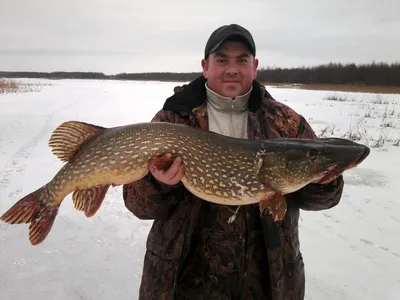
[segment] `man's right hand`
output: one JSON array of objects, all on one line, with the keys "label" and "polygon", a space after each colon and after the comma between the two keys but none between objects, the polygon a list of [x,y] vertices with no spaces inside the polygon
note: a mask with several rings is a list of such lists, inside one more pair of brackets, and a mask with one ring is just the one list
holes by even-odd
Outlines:
[{"label": "man's right hand", "polygon": [[[168,185],[176,185],[182,178],[184,174],[184,166],[180,157],[173,159],[171,153],[167,153],[162,156],[154,158],[150,161],[148,167],[150,172],[158,181]],[[173,161],[169,168],[165,169],[160,169],[156,167],[162,165],[168,163],[165,163],[171,160]]]}]

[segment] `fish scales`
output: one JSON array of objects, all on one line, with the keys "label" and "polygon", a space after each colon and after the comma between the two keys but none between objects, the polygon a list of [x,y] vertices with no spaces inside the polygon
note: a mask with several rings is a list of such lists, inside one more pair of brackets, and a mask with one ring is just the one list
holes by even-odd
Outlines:
[{"label": "fish scales", "polygon": [[148,163],[152,158],[168,153],[181,157],[184,165],[185,173],[181,180],[184,186],[195,195],[204,200],[227,205],[242,205],[260,202],[260,212],[269,211],[275,221],[282,220],[286,211],[286,204],[283,195],[296,191],[307,184],[342,172],[357,165],[369,155],[368,147],[344,139],[321,139],[317,140],[295,139],[255,140],[233,138],[183,125],[168,123],[142,123],[110,128],[106,128],[82,122],[70,121],[62,124],[54,131],[49,141],[53,153],[62,161],[66,163],[48,183],[21,199],[10,208],[0,219],[11,224],[29,223],[29,239],[32,245],[37,245],[45,239],[51,228],[61,203],[68,194],[72,193],[72,200],[75,208],[84,212],[87,217],[93,216],[100,207],[110,186],[115,186],[137,181],[148,174]]},{"label": "fish scales", "polygon": [[[177,126],[166,123],[137,126],[134,133],[139,139],[129,141],[129,147],[133,148],[131,166],[132,170],[141,170],[147,167],[148,160],[152,157],[168,152],[181,156],[186,169],[184,183],[197,194],[203,197],[214,196],[214,201],[227,204],[234,201],[238,204],[243,203],[243,199],[255,196],[257,190],[265,188],[258,180],[252,143],[245,143],[241,146],[233,146],[226,140],[220,136],[197,130],[187,126]],[[120,137],[124,146],[124,136],[133,135],[130,128],[127,128],[115,137]]]},{"label": "fish scales", "polygon": [[[54,188],[62,193],[70,192],[77,188],[84,189],[94,185],[101,180],[105,184],[119,185],[137,180],[147,174],[147,163],[153,157],[168,152],[182,156],[184,165],[188,167],[184,183],[200,197],[213,197],[213,200],[219,203],[238,205],[245,201],[258,202],[257,198],[251,199],[257,192],[262,191],[264,187],[258,180],[254,157],[250,144],[245,147],[232,147],[219,136],[211,135],[206,132],[195,130],[187,126],[177,127],[168,123],[154,124],[147,124],[115,128],[88,141],[85,147],[80,148],[65,169],[56,176],[53,182]],[[62,179],[69,182],[68,186],[62,183]],[[59,186],[64,188],[61,192]]]}]

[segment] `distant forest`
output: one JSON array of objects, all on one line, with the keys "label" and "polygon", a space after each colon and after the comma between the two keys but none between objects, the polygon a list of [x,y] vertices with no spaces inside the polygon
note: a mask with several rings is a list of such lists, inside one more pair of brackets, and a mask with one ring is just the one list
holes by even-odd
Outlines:
[{"label": "distant forest", "polygon": [[[400,63],[374,63],[368,64],[349,64],[333,63],[311,67],[291,68],[276,68],[268,67],[259,69],[257,78],[260,82],[264,83],[304,84],[343,84],[377,86],[400,86]],[[123,73],[112,75],[107,75],[97,72],[14,72],[0,71],[0,77],[7,78],[35,78],[58,79],[98,79],[121,80],[165,81],[188,82],[202,74],[193,72],[185,73],[163,72],[135,73]]]}]

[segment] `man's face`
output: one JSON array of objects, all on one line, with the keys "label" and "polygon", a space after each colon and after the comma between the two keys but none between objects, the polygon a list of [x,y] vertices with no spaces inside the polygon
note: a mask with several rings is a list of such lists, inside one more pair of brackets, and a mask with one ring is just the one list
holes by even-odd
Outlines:
[{"label": "man's face", "polygon": [[234,98],[248,92],[256,75],[258,64],[258,60],[253,57],[246,45],[240,42],[232,41],[226,41],[219,47],[217,51],[209,55],[208,60],[202,60],[203,73],[208,83],[208,87],[215,92],[223,96]]}]

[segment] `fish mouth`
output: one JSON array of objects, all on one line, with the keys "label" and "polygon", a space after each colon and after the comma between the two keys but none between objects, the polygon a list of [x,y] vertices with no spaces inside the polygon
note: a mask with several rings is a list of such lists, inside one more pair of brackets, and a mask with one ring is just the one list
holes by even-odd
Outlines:
[{"label": "fish mouth", "polygon": [[357,166],[362,162],[369,156],[370,152],[370,148],[365,146],[360,146],[361,148],[359,156],[351,162],[347,168],[348,169],[349,169],[353,168]]},{"label": "fish mouth", "polygon": [[363,161],[369,156],[370,152],[370,148],[365,146],[364,147],[363,146],[364,150],[361,155],[359,159],[358,160],[357,164],[361,163]]},{"label": "fish mouth", "polygon": [[337,166],[339,166],[335,163],[326,167],[323,171],[318,174],[318,180],[322,180],[324,178],[328,177],[332,175],[336,175],[334,174],[337,173]]},{"label": "fish mouth", "polygon": [[[330,146],[339,147],[343,149],[336,155],[339,161],[343,162],[338,164],[346,169],[356,166],[365,160],[369,156],[370,152],[370,148],[364,145],[347,139],[339,138],[321,138],[320,140],[329,147]],[[353,158],[350,160],[349,162],[349,158]]]},{"label": "fish mouth", "polygon": [[337,168],[337,164],[332,164],[328,167],[327,168],[327,169],[322,172],[321,175],[327,175],[331,174],[335,172]]},{"label": "fish mouth", "polygon": [[[357,166],[362,162],[369,156],[370,152],[370,148],[364,145],[353,142],[348,140],[338,139],[329,139],[323,141],[332,146],[337,146],[341,148],[341,151],[336,152],[332,157],[336,157],[335,161],[330,163],[325,166],[323,171],[319,174],[322,182],[329,182],[331,178],[335,178],[341,174],[345,171],[353,168]],[[329,157],[329,153],[327,156]]]}]

